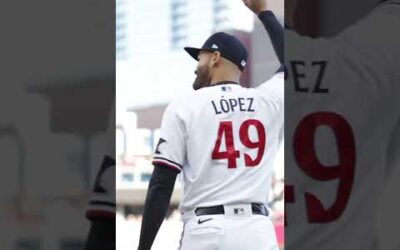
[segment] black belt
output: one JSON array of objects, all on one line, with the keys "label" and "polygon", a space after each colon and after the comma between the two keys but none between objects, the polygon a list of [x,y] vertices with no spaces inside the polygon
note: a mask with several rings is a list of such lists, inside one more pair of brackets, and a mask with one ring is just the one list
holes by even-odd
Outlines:
[{"label": "black belt", "polygon": [[[224,207],[225,206],[220,205],[218,206],[204,207],[200,207],[195,209],[195,213],[197,216],[208,215],[225,214]],[[251,203],[251,207],[253,215],[254,214],[268,216],[269,214],[268,210],[263,204]],[[240,214],[240,209],[235,210],[235,207],[234,209],[234,213],[236,214]]]}]

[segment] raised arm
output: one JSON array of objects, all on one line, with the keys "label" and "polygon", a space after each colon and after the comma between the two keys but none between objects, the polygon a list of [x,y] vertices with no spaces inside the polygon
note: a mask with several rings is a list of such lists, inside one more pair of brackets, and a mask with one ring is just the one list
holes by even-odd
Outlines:
[{"label": "raised arm", "polygon": [[284,61],[284,29],[277,19],[273,12],[268,9],[267,0],[243,0],[244,4],[254,13],[257,15],[267,31],[270,38],[275,52],[281,65],[283,65]]}]

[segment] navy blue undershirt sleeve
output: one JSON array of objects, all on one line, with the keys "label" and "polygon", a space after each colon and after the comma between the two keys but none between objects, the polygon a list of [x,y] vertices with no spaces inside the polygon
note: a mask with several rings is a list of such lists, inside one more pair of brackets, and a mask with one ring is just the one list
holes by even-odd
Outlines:
[{"label": "navy blue undershirt sleeve", "polygon": [[156,164],[150,181],[144,208],[144,212],[142,222],[138,250],[150,250],[161,225],[166,215],[170,202],[176,180],[179,171],[160,165]]},{"label": "navy blue undershirt sleeve", "polygon": [[85,250],[116,250],[116,239],[115,235],[116,231],[115,225],[116,227],[115,219],[96,219],[92,219],[90,228],[85,246]]},{"label": "navy blue undershirt sleeve", "polygon": [[259,13],[258,16],[260,20],[266,29],[269,36],[275,52],[281,65],[285,64],[284,63],[284,29],[272,11],[267,10]]}]

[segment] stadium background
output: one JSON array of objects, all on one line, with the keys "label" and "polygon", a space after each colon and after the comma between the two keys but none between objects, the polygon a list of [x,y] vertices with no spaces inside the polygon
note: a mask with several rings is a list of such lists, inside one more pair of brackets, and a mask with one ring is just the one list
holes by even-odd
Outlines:
[{"label": "stadium background", "polygon": [[[116,176],[117,198],[117,250],[133,249],[137,246],[145,196],[152,170],[151,157],[159,137],[159,130],[163,113],[168,103],[175,97],[191,90],[196,62],[183,51],[183,47],[187,45],[201,46],[207,37],[216,31],[223,31],[235,35],[245,44],[249,51],[249,63],[241,81],[246,87],[253,87],[267,80],[278,67],[278,63],[266,33],[261,24],[249,10],[245,8],[241,0],[204,0],[200,1],[178,0],[154,0],[150,2],[143,0],[117,0],[116,11],[116,57],[117,83],[116,87],[117,101],[116,120],[117,124],[116,143],[117,169]],[[170,209],[157,237],[153,249],[177,249],[182,230],[179,213],[177,209],[181,192],[180,184],[177,183],[173,196]],[[274,166],[275,174],[270,200],[270,208],[280,245],[283,249],[283,150],[281,150]],[[271,0],[270,5],[280,20],[283,20],[283,1]]]}]

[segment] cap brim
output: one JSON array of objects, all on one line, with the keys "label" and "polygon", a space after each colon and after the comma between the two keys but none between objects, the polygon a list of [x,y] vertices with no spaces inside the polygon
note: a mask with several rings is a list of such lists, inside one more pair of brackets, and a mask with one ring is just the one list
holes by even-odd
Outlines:
[{"label": "cap brim", "polygon": [[202,49],[190,47],[184,47],[185,51],[193,58],[197,61],[199,60],[198,57],[199,54],[201,50]]}]

